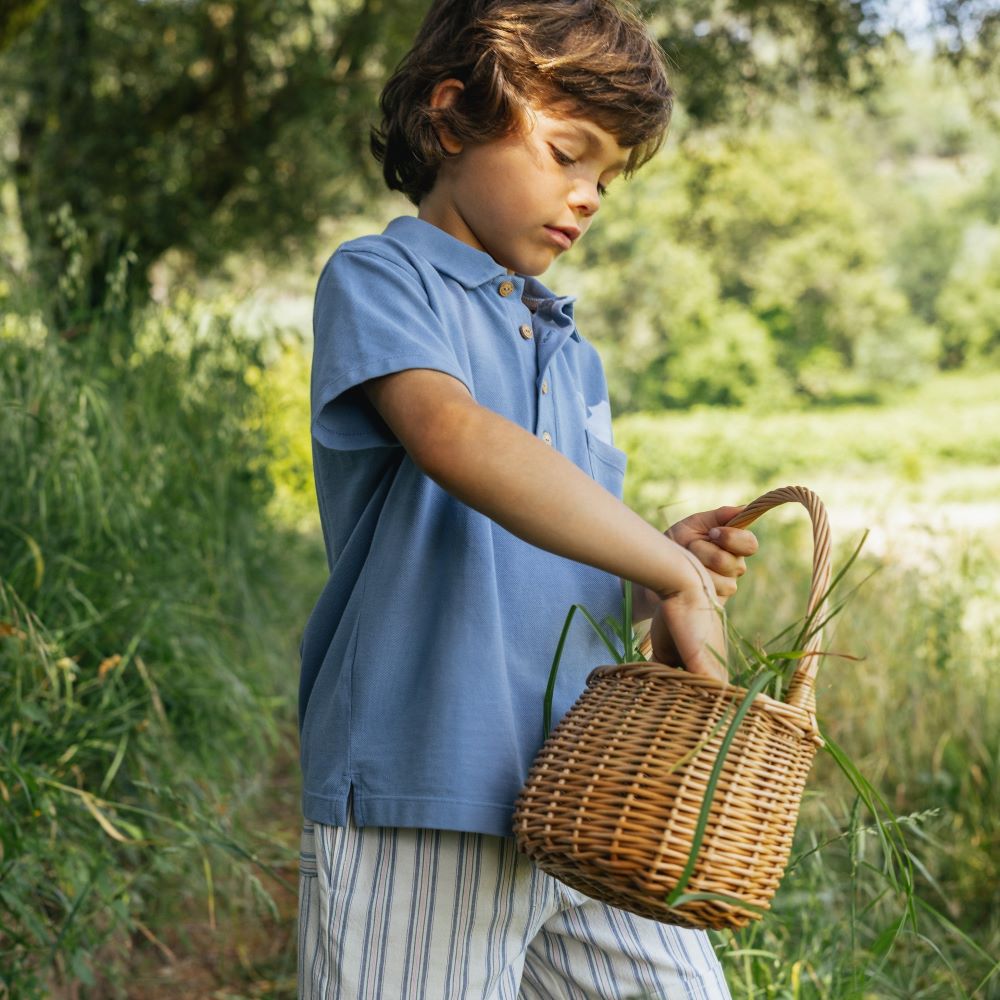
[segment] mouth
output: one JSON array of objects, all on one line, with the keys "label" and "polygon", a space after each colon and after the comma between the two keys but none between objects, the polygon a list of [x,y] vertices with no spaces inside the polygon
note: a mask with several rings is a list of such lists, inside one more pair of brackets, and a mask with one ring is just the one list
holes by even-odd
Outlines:
[{"label": "mouth", "polygon": [[545,226],[544,228],[551,238],[553,242],[565,250],[569,250],[580,234],[580,230],[575,227],[559,227]]}]

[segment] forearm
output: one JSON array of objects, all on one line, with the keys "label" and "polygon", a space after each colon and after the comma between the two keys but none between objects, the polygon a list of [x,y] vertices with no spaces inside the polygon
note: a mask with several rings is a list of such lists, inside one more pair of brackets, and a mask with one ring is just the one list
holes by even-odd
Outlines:
[{"label": "forearm", "polygon": [[698,569],[682,548],[661,534],[567,459],[524,429],[480,406],[465,411],[460,422],[441,417],[449,429],[447,442],[425,454],[426,471],[447,491],[524,540],[556,554],[596,567],[651,589],[662,598],[679,591],[703,586]]},{"label": "forearm", "polygon": [[489,517],[525,541],[572,560],[585,563],[652,590],[659,599],[652,623],[653,654],[664,662],[682,662],[691,672],[725,679],[718,655],[725,643],[711,578],[701,564],[684,548],[649,525],[566,458],[516,424],[476,404],[463,384],[445,373],[413,368],[365,382],[365,393],[417,466],[455,497]]}]

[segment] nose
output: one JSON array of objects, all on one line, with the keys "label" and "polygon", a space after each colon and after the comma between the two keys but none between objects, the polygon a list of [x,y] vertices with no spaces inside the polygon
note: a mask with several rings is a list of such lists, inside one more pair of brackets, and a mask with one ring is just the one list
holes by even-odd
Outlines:
[{"label": "nose", "polygon": [[572,203],[575,210],[583,217],[589,217],[595,214],[600,206],[600,198],[596,184],[581,180],[575,187],[572,194]]}]

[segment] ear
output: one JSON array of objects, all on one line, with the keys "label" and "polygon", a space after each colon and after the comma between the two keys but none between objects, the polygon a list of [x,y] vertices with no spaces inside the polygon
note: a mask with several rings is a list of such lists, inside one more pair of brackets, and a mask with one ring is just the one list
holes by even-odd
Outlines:
[{"label": "ear", "polygon": [[[430,98],[430,107],[434,109],[441,109],[453,106],[457,101],[465,85],[458,79],[450,78],[438,82],[433,88]],[[462,143],[458,140],[442,125],[435,126],[439,141],[447,153],[452,154],[460,153],[463,147]]]}]

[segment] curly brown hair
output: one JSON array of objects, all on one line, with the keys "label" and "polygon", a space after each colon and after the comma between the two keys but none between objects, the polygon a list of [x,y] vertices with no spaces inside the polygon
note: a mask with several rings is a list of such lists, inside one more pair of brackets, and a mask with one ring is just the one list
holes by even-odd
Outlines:
[{"label": "curly brown hair", "polygon": [[[384,87],[380,99],[382,126],[371,131],[371,147],[390,189],[402,191],[416,205],[433,186],[440,163],[450,154],[442,146],[436,129],[442,125],[462,144],[491,140],[518,131],[531,104],[553,113],[586,117],[606,130],[631,152],[623,172],[627,178],[652,157],[666,134],[674,104],[664,54],[629,0],[434,0],[410,49]],[[465,84],[455,105],[438,109],[429,106],[434,85],[451,77]]]}]

